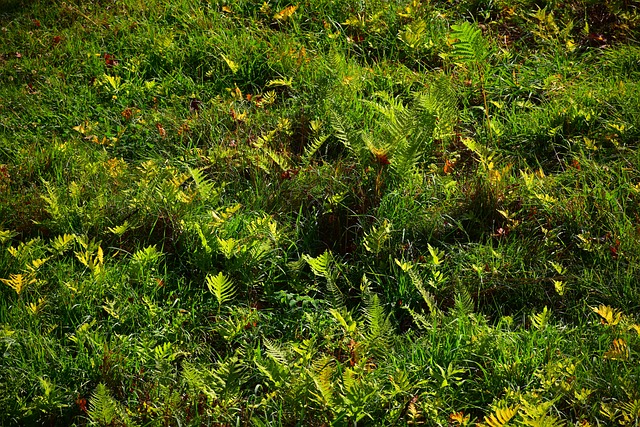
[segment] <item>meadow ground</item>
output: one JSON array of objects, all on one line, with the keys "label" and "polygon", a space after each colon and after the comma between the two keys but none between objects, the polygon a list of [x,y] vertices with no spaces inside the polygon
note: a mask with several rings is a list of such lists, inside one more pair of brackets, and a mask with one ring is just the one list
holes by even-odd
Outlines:
[{"label": "meadow ground", "polygon": [[160,425],[293,425],[558,426],[638,425],[640,421],[640,32],[638,2],[581,0],[328,1],[103,0],[94,2],[0,0],[0,419],[3,425],[151,426]]}]

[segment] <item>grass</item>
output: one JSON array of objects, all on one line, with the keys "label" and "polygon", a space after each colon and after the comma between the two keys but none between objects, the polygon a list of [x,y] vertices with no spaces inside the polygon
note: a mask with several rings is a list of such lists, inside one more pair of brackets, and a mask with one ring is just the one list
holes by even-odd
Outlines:
[{"label": "grass", "polygon": [[233,2],[108,0],[97,2],[0,2],[0,366],[0,417],[5,425],[475,425],[500,426],[637,425],[640,419],[639,321],[640,207],[638,10],[630,2],[378,1]]}]

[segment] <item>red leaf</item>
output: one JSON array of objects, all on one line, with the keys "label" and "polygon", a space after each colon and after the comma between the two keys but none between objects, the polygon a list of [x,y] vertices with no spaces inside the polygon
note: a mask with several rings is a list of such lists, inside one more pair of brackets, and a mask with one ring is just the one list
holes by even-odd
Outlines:
[{"label": "red leaf", "polygon": [[62,39],[61,36],[54,36],[52,40],[52,43],[54,46],[60,43]]},{"label": "red leaf", "polygon": [[127,108],[121,112],[122,118],[123,116],[126,120],[130,120],[131,119],[133,115],[133,111],[129,108]]},{"label": "red leaf", "polygon": [[446,161],[445,159],[445,164],[443,170],[444,173],[446,174],[450,174],[453,170],[453,168],[454,164],[450,161],[447,159]]},{"label": "red leaf", "polygon": [[118,65],[120,63],[119,62],[115,57],[115,56],[111,54],[105,53],[103,58],[108,69]]}]

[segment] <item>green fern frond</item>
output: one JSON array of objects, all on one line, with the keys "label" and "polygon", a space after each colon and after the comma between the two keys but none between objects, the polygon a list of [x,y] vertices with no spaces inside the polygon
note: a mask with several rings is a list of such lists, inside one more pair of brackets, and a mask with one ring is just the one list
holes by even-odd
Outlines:
[{"label": "green fern frond", "polygon": [[640,399],[636,399],[633,401],[626,402],[620,405],[620,407],[622,414],[621,414],[624,421],[624,425],[638,425],[640,422]]},{"label": "green fern frond", "polygon": [[347,335],[352,335],[357,331],[358,327],[357,322],[353,318],[352,314],[344,306],[339,309],[333,308],[329,310],[332,315],[342,327]]},{"label": "green fern frond", "polygon": [[329,135],[321,135],[321,136],[314,138],[311,143],[305,149],[304,153],[301,160],[303,164],[308,165],[313,157],[319,150],[329,137]]},{"label": "green fern frond", "polygon": [[327,278],[331,277],[331,266],[333,259],[331,252],[327,250],[323,254],[318,256],[314,258],[308,255],[304,255],[304,258],[313,271],[314,275],[322,277]]},{"label": "green fern frond", "polygon": [[55,253],[60,254],[64,253],[67,249],[69,249],[71,245],[75,239],[75,235],[71,234],[63,234],[65,235],[60,235],[51,240],[50,245],[50,251]]},{"label": "green fern frond", "polygon": [[346,306],[346,304],[344,295],[338,286],[333,278],[329,277],[326,284],[328,293],[330,298],[331,305],[335,308],[341,308]]},{"label": "green fern frond", "polygon": [[522,421],[523,425],[534,427],[564,427],[566,426],[565,422],[561,420],[556,417],[549,415],[543,415],[536,418],[526,418]]},{"label": "green fern frond", "polygon": [[466,288],[462,288],[462,290],[455,296],[454,305],[455,310],[459,316],[468,316],[474,312],[474,303],[469,292]]},{"label": "green fern frond", "polygon": [[551,313],[546,306],[545,306],[542,312],[533,314],[530,317],[531,324],[537,329],[540,330],[546,328],[551,317]]},{"label": "green fern frond", "polygon": [[88,413],[91,422],[100,425],[109,425],[117,418],[117,402],[112,398],[106,385],[99,383],[97,386],[91,398],[89,406]]},{"label": "green fern frond", "polygon": [[217,197],[219,193],[214,182],[204,176],[203,169],[195,169],[189,168],[189,172],[194,181],[197,191],[200,197],[204,201],[208,201]]},{"label": "green fern frond", "polygon": [[407,271],[411,279],[412,283],[420,293],[428,307],[432,316],[433,317],[437,316],[438,312],[437,306],[435,301],[435,297],[429,292],[428,292],[424,286],[424,283],[418,272],[414,268]]},{"label": "green fern frond", "polygon": [[266,349],[267,354],[276,362],[282,365],[287,365],[288,359],[286,352],[278,342],[272,341],[265,337],[263,339],[263,343]]},{"label": "green fern frond", "polygon": [[312,394],[320,405],[331,408],[334,404],[335,387],[336,383],[333,379],[335,369],[334,367],[335,361],[329,356],[325,356],[314,362],[310,375],[316,387],[317,393],[312,391]]},{"label": "green fern frond", "polygon": [[366,345],[377,353],[384,353],[389,344],[392,332],[392,326],[388,316],[383,307],[377,294],[372,294],[365,302],[363,313],[367,327],[367,331],[365,335]]},{"label": "green fern frond", "polygon": [[352,150],[351,139],[349,135],[349,131],[345,122],[342,117],[335,112],[332,112],[331,119],[331,126],[334,132],[333,136],[344,145],[347,149]]},{"label": "green fern frond", "polygon": [[217,301],[220,308],[223,304],[232,299],[236,291],[234,283],[221,272],[214,276],[208,275],[206,279],[208,289],[215,297]]},{"label": "green fern frond", "polygon": [[380,253],[384,248],[385,243],[390,239],[392,227],[390,222],[385,218],[382,223],[377,227],[373,227],[369,232],[365,234],[364,239],[364,245],[366,250],[376,255]]},{"label": "green fern frond", "polygon": [[265,146],[261,148],[267,156],[279,167],[281,171],[285,171],[291,169],[291,165],[289,160],[286,156],[275,151]]},{"label": "green fern frond", "polygon": [[89,418],[92,424],[101,426],[110,425],[120,424],[134,427],[136,424],[132,421],[127,413],[111,395],[106,385],[99,383],[92,395],[89,405],[88,412]]},{"label": "green fern frond", "polygon": [[220,396],[215,390],[213,376],[212,372],[207,369],[201,367],[197,367],[191,363],[185,362],[183,365],[182,377],[188,387],[197,393],[203,393],[210,401],[214,401],[218,400]]},{"label": "green fern frond", "polygon": [[457,25],[452,25],[452,31],[450,37],[457,40],[453,44],[453,52],[454,60],[458,62],[469,63],[473,62],[479,65],[488,58],[490,51],[487,42],[482,36],[482,32],[478,27],[467,22],[461,24]]}]

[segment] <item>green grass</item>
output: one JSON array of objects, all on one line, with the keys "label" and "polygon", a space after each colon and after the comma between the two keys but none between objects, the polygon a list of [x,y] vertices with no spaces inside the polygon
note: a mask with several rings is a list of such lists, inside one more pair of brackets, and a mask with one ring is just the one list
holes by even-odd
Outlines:
[{"label": "green grass", "polygon": [[557,1],[344,1],[266,2],[178,1],[22,2],[0,0],[0,415],[3,425],[318,425],[509,425],[540,426],[637,425],[640,421],[640,294],[637,283],[640,272],[640,88],[639,11],[631,2]]}]

